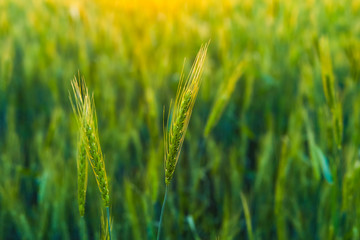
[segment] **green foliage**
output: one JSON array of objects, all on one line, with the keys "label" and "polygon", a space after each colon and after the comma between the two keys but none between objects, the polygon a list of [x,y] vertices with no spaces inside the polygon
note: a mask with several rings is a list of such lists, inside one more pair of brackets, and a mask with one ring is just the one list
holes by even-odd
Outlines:
[{"label": "green foliage", "polygon": [[[199,46],[211,39],[199,91],[176,169],[169,192],[162,230],[165,239],[358,239],[360,226],[360,169],[359,149],[360,141],[360,0],[287,1],[283,0],[205,1],[119,1],[1,0],[0,7],[0,239],[98,239],[107,234],[106,222],[101,217],[102,201],[95,178],[88,177],[84,219],[80,217],[77,201],[77,156],[78,126],[68,99],[71,78],[78,72],[84,76],[96,102],[98,137],[106,164],[106,172],[111,200],[111,231],[113,239],[154,239],[164,192],[162,110],[176,94],[183,65],[185,72],[189,72]],[[238,71],[237,65],[246,62]]]}]

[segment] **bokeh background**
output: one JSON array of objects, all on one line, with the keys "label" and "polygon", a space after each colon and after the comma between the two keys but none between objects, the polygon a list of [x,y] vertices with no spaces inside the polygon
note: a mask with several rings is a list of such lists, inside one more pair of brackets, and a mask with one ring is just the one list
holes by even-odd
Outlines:
[{"label": "bokeh background", "polygon": [[[96,103],[100,138],[109,180],[113,239],[154,239],[165,189],[163,161],[163,106],[167,116],[170,100],[175,97],[181,70],[188,71],[201,45],[211,39],[200,89],[168,198],[164,218],[162,239],[360,239],[360,162],[359,155],[360,133],[360,0],[308,0],[298,1],[276,0],[204,0],[190,1],[138,0],[134,1],[36,0],[0,0],[0,239],[99,239],[103,209],[95,180],[90,170],[84,225],[80,220],[77,204],[76,146],[78,130],[69,99],[70,81],[79,74],[85,78]],[[330,93],[334,100],[325,98]]]}]

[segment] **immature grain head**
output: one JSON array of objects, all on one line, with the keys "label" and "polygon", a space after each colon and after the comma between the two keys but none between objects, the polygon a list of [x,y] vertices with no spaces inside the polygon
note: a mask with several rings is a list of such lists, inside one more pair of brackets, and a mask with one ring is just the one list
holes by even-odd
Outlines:
[{"label": "immature grain head", "polygon": [[169,184],[173,176],[179,156],[191,115],[194,104],[197,96],[201,81],[201,76],[209,42],[201,47],[198,53],[188,76],[184,82],[183,75],[181,76],[174,105],[170,104],[172,116],[169,124],[170,114],[169,112],[168,123],[170,128],[168,132],[164,127],[165,155],[164,159],[165,171],[165,183]]},{"label": "immature grain head", "polygon": [[86,192],[87,188],[88,166],[86,150],[86,142],[84,137],[80,137],[78,145],[77,169],[78,177],[78,200],[79,210],[80,216],[83,216],[85,211]]},{"label": "immature grain head", "polygon": [[109,208],[109,192],[104,160],[102,153],[98,134],[97,121],[95,106],[93,99],[89,96],[87,88],[84,80],[82,80],[82,84],[79,84],[75,78],[72,84],[75,96],[76,104],[72,106],[77,115],[77,120],[80,125],[81,134],[85,143],[86,148],[86,155],[92,167],[100,192],[105,206]]},{"label": "immature grain head", "polygon": [[70,99],[74,112],[76,113],[77,122],[80,129],[78,144],[77,163],[78,187],[78,204],[80,216],[83,216],[85,211],[86,194],[87,186],[88,169],[87,156],[87,149],[86,151],[87,145],[86,136],[84,135],[84,131],[82,131],[84,123],[84,117],[83,113],[84,107],[84,97],[87,96],[87,90],[85,85],[80,85],[78,81],[75,78],[72,82],[72,87],[74,92],[75,98],[75,105],[73,102],[71,96]]}]

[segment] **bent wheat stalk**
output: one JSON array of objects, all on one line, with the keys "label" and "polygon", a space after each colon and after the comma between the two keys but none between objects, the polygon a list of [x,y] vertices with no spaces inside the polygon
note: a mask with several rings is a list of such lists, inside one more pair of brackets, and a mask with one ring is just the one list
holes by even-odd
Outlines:
[{"label": "bent wheat stalk", "polygon": [[[201,82],[201,77],[203,70],[203,68],[209,42],[200,48],[189,74],[186,80],[183,79],[183,74],[181,76],[174,105],[170,102],[170,109],[167,123],[169,127],[169,132],[164,126],[164,154],[165,180],[166,188],[162,207],[161,211],[157,237],[158,240],[160,239],[161,227],[164,209],[168,191],[168,186],[170,183],[174,173],[185,137],[186,132]],[[172,116],[170,121],[170,111]]]},{"label": "bent wheat stalk", "polygon": [[98,133],[96,112],[93,98],[89,96],[84,78],[78,81],[76,78],[72,81],[72,87],[75,97],[75,105],[70,98],[73,109],[76,114],[77,121],[80,128],[80,132],[78,164],[78,194],[80,215],[83,216],[84,212],[86,190],[87,174],[87,165],[86,158],[88,159],[93,170],[99,190],[101,194],[102,200],[107,210],[107,214],[110,240],[111,240],[109,218],[110,218],[109,207],[109,191],[107,178],[105,168],[105,164],[100,144]]}]

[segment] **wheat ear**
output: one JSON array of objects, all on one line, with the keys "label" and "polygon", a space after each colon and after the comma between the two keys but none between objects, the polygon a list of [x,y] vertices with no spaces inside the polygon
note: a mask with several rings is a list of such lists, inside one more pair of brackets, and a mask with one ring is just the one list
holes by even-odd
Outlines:
[{"label": "wheat ear", "polygon": [[[201,77],[209,43],[207,43],[200,48],[187,79],[184,82],[183,75],[181,76],[174,105],[170,104],[172,117],[169,125],[171,130],[167,131],[164,127],[165,155],[164,163],[165,169],[165,182],[167,186],[172,179],[179,157],[191,115],[198,92],[201,82]],[[168,124],[170,117],[170,113],[169,111]]]},{"label": "wheat ear", "polygon": [[88,147],[89,160],[93,170],[103,202],[105,207],[109,207],[109,194],[108,183],[106,174],[104,161],[100,146],[97,130],[95,123],[89,122],[85,126],[85,131]]},{"label": "wheat ear", "polygon": [[170,111],[168,117],[169,132],[164,126],[164,147],[165,185],[166,183],[165,193],[160,215],[160,219],[158,227],[157,240],[160,240],[161,227],[165,205],[168,192],[168,186],[173,176],[176,167],[189,122],[191,115],[201,82],[201,77],[203,70],[203,68],[209,42],[200,48],[186,81],[183,78],[183,74],[181,74],[180,80],[176,96],[175,104],[170,103],[171,114],[172,116],[170,122]]},{"label": "wheat ear", "polygon": [[87,95],[87,90],[84,86],[80,86],[76,78],[72,82],[72,87],[75,97],[75,105],[73,102],[71,96],[70,98],[71,104],[76,117],[77,122],[80,129],[78,144],[77,163],[78,188],[78,202],[79,212],[80,216],[84,216],[85,211],[86,193],[87,189],[88,171],[88,166],[86,148],[86,140],[82,130],[82,126],[84,122],[83,114],[84,106],[84,96]]},{"label": "wheat ear", "polygon": [[94,173],[105,207],[109,207],[109,194],[107,177],[106,175],[104,159],[102,153],[98,135],[97,120],[95,106],[94,102],[92,97],[90,97],[84,80],[83,78],[80,84],[75,78],[72,83],[73,90],[75,95],[76,104],[74,108],[76,111],[78,121],[80,125],[81,133],[84,137],[84,140],[86,144],[86,151],[89,161]]},{"label": "wheat ear", "polygon": [[[109,191],[107,178],[105,168],[105,164],[100,144],[98,133],[96,112],[93,97],[89,96],[85,81],[84,79],[81,79],[81,83],[75,78],[72,82],[72,86],[75,97],[75,104],[71,103],[76,114],[77,121],[80,126],[80,155],[79,159],[82,159],[84,153],[83,149],[85,148],[86,157],[89,161],[94,173],[103,202],[107,210],[108,218],[109,223]],[[83,176],[82,169],[83,164],[78,162],[78,175]],[[85,199],[81,198],[79,205],[80,215],[82,212],[82,202],[85,203]],[[85,185],[80,182],[79,187],[79,194],[83,192],[80,187],[84,186],[86,192],[86,183]],[[110,233],[110,224],[109,226],[109,235]]]}]

